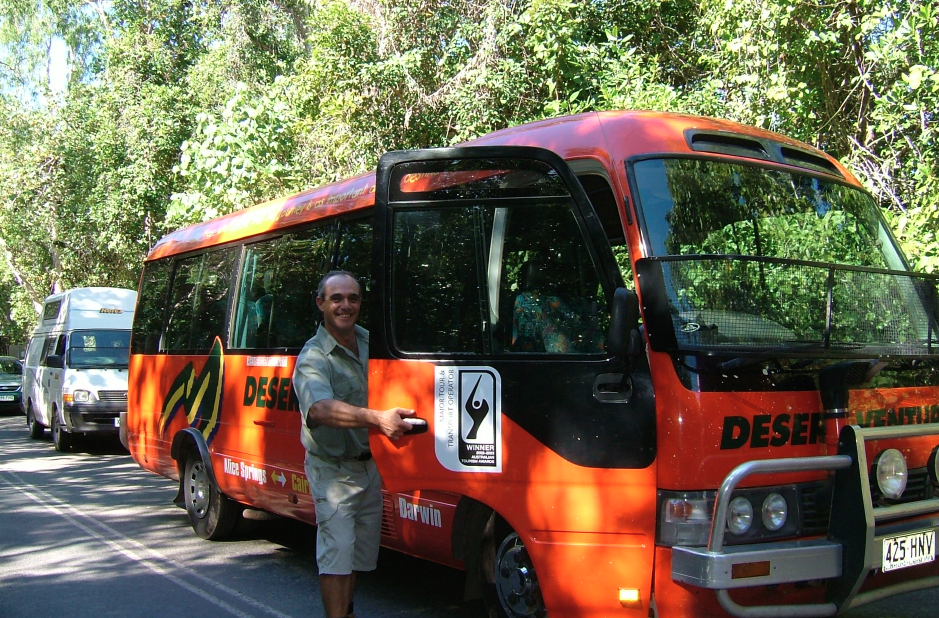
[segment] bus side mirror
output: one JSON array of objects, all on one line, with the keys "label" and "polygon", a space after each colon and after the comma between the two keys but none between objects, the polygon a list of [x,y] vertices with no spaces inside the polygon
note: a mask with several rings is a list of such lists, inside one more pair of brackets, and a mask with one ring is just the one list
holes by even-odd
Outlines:
[{"label": "bus side mirror", "polygon": [[43,365],[47,367],[62,369],[63,367],[63,361],[61,355],[48,355],[43,363]]},{"label": "bus side mirror", "polygon": [[614,294],[611,310],[611,319],[607,342],[607,349],[611,354],[621,357],[630,357],[638,355],[643,347],[639,330],[639,304],[636,292],[625,288],[617,288]]}]

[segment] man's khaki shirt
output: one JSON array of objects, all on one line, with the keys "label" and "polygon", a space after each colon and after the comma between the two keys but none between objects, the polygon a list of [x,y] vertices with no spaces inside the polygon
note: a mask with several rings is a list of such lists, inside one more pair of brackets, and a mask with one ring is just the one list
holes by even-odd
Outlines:
[{"label": "man's khaki shirt", "polygon": [[367,386],[368,346],[369,332],[356,324],[355,332],[359,353],[358,357],[351,351],[338,343],[321,323],[315,336],[308,340],[298,356],[293,375],[293,384],[302,415],[301,442],[308,452],[324,460],[355,458],[369,450],[367,428],[346,429],[315,425],[312,430],[307,424],[307,417],[311,406],[324,399],[335,399],[359,407],[368,407]]}]

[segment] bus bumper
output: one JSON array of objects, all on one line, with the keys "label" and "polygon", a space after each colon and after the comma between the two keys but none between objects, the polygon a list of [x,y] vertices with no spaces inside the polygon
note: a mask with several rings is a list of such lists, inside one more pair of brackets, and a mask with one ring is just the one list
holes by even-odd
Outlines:
[{"label": "bus bumper", "polygon": [[[750,461],[738,466],[725,479],[717,495],[708,547],[672,547],[672,578],[675,582],[716,591],[719,604],[728,614],[740,618],[777,618],[819,616],[833,616],[852,608],[897,594],[939,586],[939,574],[900,580],[895,583],[861,589],[869,575],[882,572],[885,539],[920,533],[931,537],[933,557],[939,530],[939,498],[881,507],[872,506],[865,441],[923,436],[939,436],[939,427],[927,425],[874,428],[847,427],[841,432],[838,456]],[[828,538],[724,547],[724,522],[734,488],[749,475],[804,471],[827,470],[835,472]],[[800,605],[740,605],[730,597],[729,590],[808,581],[824,581],[826,602]]]}]

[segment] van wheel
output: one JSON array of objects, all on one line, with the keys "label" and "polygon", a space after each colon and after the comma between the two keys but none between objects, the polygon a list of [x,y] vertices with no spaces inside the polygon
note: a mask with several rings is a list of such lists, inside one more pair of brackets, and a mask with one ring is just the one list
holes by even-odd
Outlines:
[{"label": "van wheel", "polygon": [[480,559],[481,576],[483,584],[483,598],[490,618],[544,618],[547,614],[542,594],[533,563],[521,539],[502,518],[494,514],[487,525],[483,535],[482,552]]},{"label": "van wheel", "polygon": [[29,432],[29,437],[32,439],[39,439],[43,437],[45,428],[42,424],[39,423],[34,414],[31,402],[28,402],[27,407],[26,420]]},{"label": "van wheel", "polygon": [[237,504],[222,494],[211,480],[204,463],[199,455],[193,453],[187,460],[183,481],[183,491],[186,509],[191,524],[195,532],[199,537],[210,540],[221,540],[230,535],[240,515],[240,510]]},{"label": "van wheel", "polygon": [[53,409],[51,414],[52,418],[52,434],[54,447],[56,451],[63,452],[67,452],[71,450],[74,444],[75,440],[73,436],[65,431],[59,419],[59,415],[57,410]]}]

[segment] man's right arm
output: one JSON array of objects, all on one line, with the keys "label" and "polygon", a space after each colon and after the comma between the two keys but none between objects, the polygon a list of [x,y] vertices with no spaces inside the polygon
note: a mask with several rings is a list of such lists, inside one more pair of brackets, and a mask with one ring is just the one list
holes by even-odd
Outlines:
[{"label": "man's right arm", "polygon": [[308,411],[306,423],[318,425],[341,428],[366,428],[375,427],[392,440],[396,440],[411,429],[411,425],[401,419],[414,416],[414,410],[399,408],[394,408],[382,411],[359,407],[334,399],[323,399],[314,403]]}]

